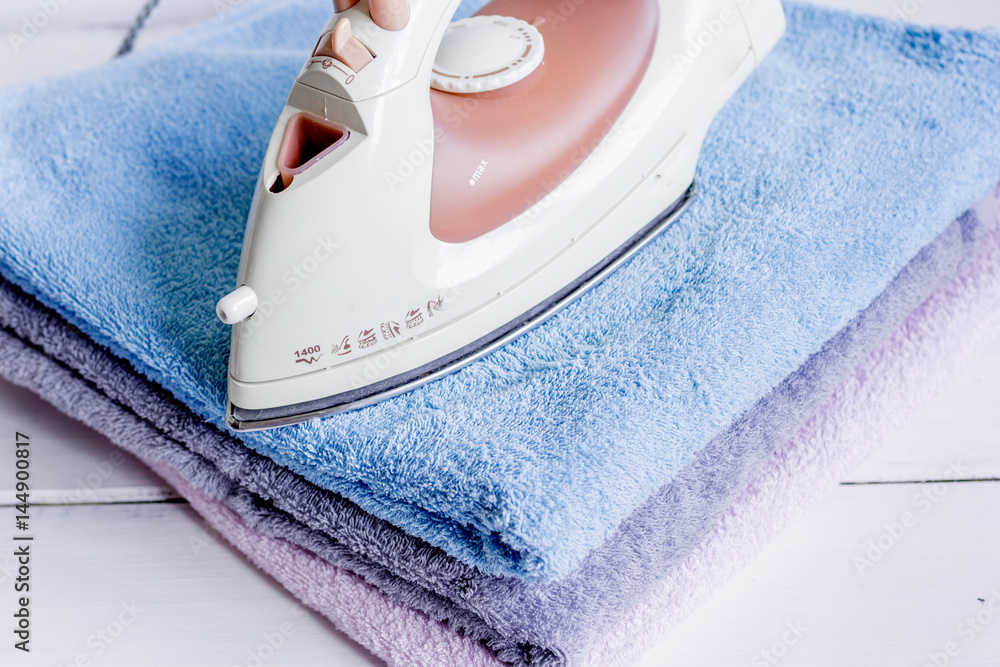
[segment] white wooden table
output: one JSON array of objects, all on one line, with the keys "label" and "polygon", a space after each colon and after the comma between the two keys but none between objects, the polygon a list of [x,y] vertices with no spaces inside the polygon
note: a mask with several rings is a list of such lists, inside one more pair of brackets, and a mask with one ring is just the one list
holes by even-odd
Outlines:
[{"label": "white wooden table", "polygon": [[[780,538],[648,655],[642,666],[667,665],[959,665],[1000,666],[1000,615],[989,611],[988,602],[1000,605],[1000,374],[1000,340],[926,409],[824,501],[801,516]],[[35,397],[0,381],[0,524],[13,521],[11,437],[16,430],[30,430],[33,442],[33,621],[32,654],[12,650],[14,558],[5,548],[0,558],[0,665],[80,665],[131,666],[372,665],[378,661],[296,601],[210,532],[191,509],[152,473],[97,435],[61,415]],[[0,86],[98,65],[109,60],[142,3],[138,0],[6,0],[0,9]],[[887,15],[900,12],[917,22],[986,27],[1000,25],[1000,3],[963,0],[826,0],[826,4]],[[863,577],[852,561],[866,542],[883,534],[922,493],[934,493],[933,508]],[[139,48],[215,15],[220,4],[194,0],[165,0],[139,41]],[[60,7],[26,42],[11,40],[45,5]],[[948,469],[955,460],[968,469],[958,475]],[[946,479],[941,487],[921,482]]]}]

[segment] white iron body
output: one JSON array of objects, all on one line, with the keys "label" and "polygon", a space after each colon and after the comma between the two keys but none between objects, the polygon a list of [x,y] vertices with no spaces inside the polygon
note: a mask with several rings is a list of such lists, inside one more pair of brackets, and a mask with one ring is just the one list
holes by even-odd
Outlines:
[{"label": "white iron body", "polygon": [[[392,32],[379,28],[370,17],[368,0],[334,15],[326,31],[349,17],[353,32],[376,57],[358,73],[312,57],[296,80],[267,152],[249,218],[238,279],[239,290],[220,302],[220,316],[234,324],[229,377],[229,425],[242,431],[279,426],[373,403],[450,372],[533,326],[616,267],[673,219],[692,195],[695,169],[703,138],[716,114],[780,38],[786,24],[779,0],[660,0],[657,41],[647,72],[619,118],[587,160],[546,197],[518,217],[475,239],[457,243],[441,241],[429,231],[435,132],[429,89],[436,53],[460,0],[414,0],[406,28]],[[343,144],[302,172],[281,192],[273,192],[288,121],[302,112],[340,124],[350,132]],[[489,176],[489,155],[482,156],[485,167],[469,166],[469,187]]]}]

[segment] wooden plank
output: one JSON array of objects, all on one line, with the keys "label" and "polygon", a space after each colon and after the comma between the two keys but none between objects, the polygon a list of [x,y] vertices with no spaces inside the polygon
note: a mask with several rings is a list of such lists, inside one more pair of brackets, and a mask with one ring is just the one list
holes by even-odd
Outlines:
[{"label": "wooden plank", "polygon": [[97,29],[85,31],[74,30],[64,31],[51,28],[42,32],[14,50],[10,43],[10,32],[3,32],[0,36],[4,43],[0,45],[0,85],[10,85],[84,70],[101,65],[109,61],[118,49],[123,33],[120,29]]},{"label": "wooden plank", "polygon": [[[86,70],[106,63],[113,58],[145,0],[75,0],[5,0],[0,10],[0,86]],[[248,0],[221,0],[214,2],[175,0],[163,0],[136,42],[136,48],[143,48],[172,36],[204,21],[218,16],[228,8],[243,5]]]},{"label": "wooden plank", "polygon": [[[931,487],[910,484],[839,488],[828,501],[807,512],[759,558],[654,651],[643,665],[832,665],[932,664],[929,655],[953,665],[995,665],[1000,651],[1000,621],[992,620],[967,643],[958,629],[968,615],[983,614],[1000,582],[995,565],[999,544],[991,517],[1000,503],[997,483],[948,484],[947,492],[871,566],[859,570],[855,557],[866,557],[869,540],[886,542],[905,512],[919,512],[913,497]],[[36,651],[25,660],[0,647],[1,664],[64,665],[82,656],[103,665],[245,665],[286,620],[297,621],[299,607],[288,595],[208,534],[187,506],[36,507],[37,548]],[[995,476],[1000,457],[989,418],[1000,398],[1000,348],[996,347],[850,479],[857,482],[939,478],[956,455],[979,476]],[[72,2],[21,51],[0,45],[0,85],[102,64],[114,53],[141,0]],[[45,406],[9,403],[0,385],[0,426],[7,434],[29,414],[45,441],[34,461],[44,497],[78,503],[70,494],[114,452],[110,445],[70,422],[46,431],[59,416]],[[918,22],[976,26],[1000,25],[1000,5],[973,0],[828,0],[825,4],[888,15],[899,9]],[[309,615],[266,665],[364,665],[376,662],[321,620]],[[126,461],[87,500],[105,502],[165,491],[156,478],[132,461]],[[146,45],[211,15],[216,9],[202,0],[167,0],[139,45]],[[143,610],[136,621],[99,657],[86,640],[109,626],[133,599]],[[4,40],[39,0],[12,0],[0,6],[0,33]],[[0,558],[0,616],[11,618],[10,555]],[[788,634],[788,622],[808,628],[800,639]],[[944,654],[950,641],[961,651],[955,658]],[[10,485],[0,474],[0,493],[8,494]],[[0,522],[12,518],[10,510],[0,510]],[[0,470],[10,470],[8,459],[0,459]],[[799,639],[792,646],[783,637]]]},{"label": "wooden plank", "polygon": [[[804,513],[752,563],[645,657],[640,667],[671,665],[725,665],[868,666],[933,664],[931,656],[948,665],[995,667],[1000,655],[1000,524],[995,519],[995,508],[1000,506],[1000,483],[952,483],[939,486],[920,484],[839,487],[829,499]],[[945,654],[950,641],[958,652],[954,657]],[[789,632],[789,624],[800,633]]]},{"label": "wooden plank", "polygon": [[[26,36],[32,32],[80,30],[106,29],[110,28],[121,29],[130,25],[146,0],[4,0],[0,13],[0,31],[5,35],[11,31],[26,31]],[[182,0],[164,0],[165,4],[174,4],[187,5]]]},{"label": "wooden plank", "polygon": [[[1000,504],[1000,485],[993,483],[954,483],[938,487],[914,484],[840,487],[828,501],[805,513],[762,555],[648,655],[641,666],[769,664],[763,650],[791,665],[848,665],[924,664],[927,655],[944,652],[951,641],[961,650],[953,665],[993,665],[1000,648],[1000,572],[996,567],[1000,529],[981,517],[981,510]],[[274,662],[283,665],[370,665],[375,661],[315,616],[301,616],[293,599],[211,535],[186,505],[144,505],[37,508],[33,511],[33,652],[27,659],[3,664],[68,665],[80,654],[109,667],[132,665],[241,665],[287,621],[296,627]],[[137,620],[99,657],[95,632],[112,625],[124,606],[134,604],[142,610]],[[11,578],[13,562],[6,554],[1,561],[0,588]],[[13,595],[0,595],[0,616],[11,619]],[[788,633],[788,623],[800,630],[801,638]],[[964,619],[978,615],[980,630]]]},{"label": "wooden plank", "polygon": [[949,0],[945,2],[932,0],[818,0],[815,4],[824,5],[866,14],[883,16],[924,25],[935,25],[983,29],[993,26],[1000,26],[1000,6],[994,2],[982,2],[982,0]]},{"label": "wooden plank", "polygon": [[[1000,338],[989,349],[959,375],[921,413],[911,420],[848,477],[844,482],[915,481],[950,479],[1000,479],[1000,356]],[[952,462],[960,463],[958,472],[953,469]]]},{"label": "wooden plank", "polygon": [[[80,31],[114,29],[122,31],[130,27],[147,0],[4,0],[0,13],[0,33],[25,29],[25,19],[38,30]],[[230,8],[247,4],[248,0],[161,0],[147,24],[151,27],[176,26],[190,26],[216,16]]]},{"label": "wooden plank", "polygon": [[163,500],[177,497],[176,493],[151,471],[102,436],[59,412],[30,392],[0,379],[0,497],[0,506],[10,506],[14,501],[15,448],[11,445],[16,431],[26,432],[31,438],[31,502],[36,503],[90,503]]},{"label": "wooden plank", "polygon": [[379,662],[297,601],[209,532],[189,506],[153,505],[45,507],[32,510],[31,577],[31,651],[28,656],[12,648],[11,625],[16,603],[11,580],[16,576],[10,543],[11,510],[0,511],[0,538],[5,544],[0,557],[0,618],[5,619],[0,664],[7,666],[100,665],[106,667],[163,667],[192,666],[219,667],[261,665],[369,667]]}]

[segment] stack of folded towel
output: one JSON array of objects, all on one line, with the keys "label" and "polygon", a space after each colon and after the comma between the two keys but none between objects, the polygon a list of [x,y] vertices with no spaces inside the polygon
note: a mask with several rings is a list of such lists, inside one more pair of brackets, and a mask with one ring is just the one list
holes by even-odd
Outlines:
[{"label": "stack of folded towel", "polygon": [[1000,240],[994,196],[972,205],[1000,179],[1000,37],[919,28],[788,3],[788,34],[713,124],[699,168],[700,197],[674,226],[608,280],[543,326],[453,376],[368,409],[276,431],[235,436],[223,426],[229,329],[214,320],[214,301],[231,287],[260,159],[291,82],[327,18],[328,6],[302,0],[255,2],[180,37],[82,76],[7,89],[0,94],[0,372],[149,462],[236,546],[303,600],[391,664],[625,665],[760,547],[794,511],[842,474],[892,425],[1000,329]]}]

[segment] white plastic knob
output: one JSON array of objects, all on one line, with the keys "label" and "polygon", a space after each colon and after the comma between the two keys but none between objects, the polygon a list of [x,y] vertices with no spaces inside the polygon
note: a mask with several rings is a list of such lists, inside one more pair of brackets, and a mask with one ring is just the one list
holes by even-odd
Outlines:
[{"label": "white plastic knob", "polygon": [[216,310],[218,316],[223,323],[230,325],[234,325],[252,316],[258,307],[258,298],[253,289],[248,286],[244,285],[219,300]]},{"label": "white plastic knob", "polygon": [[544,54],[544,41],[540,32],[533,25],[518,19],[499,16],[475,16],[450,24],[442,40],[431,76],[431,86],[437,90],[455,93],[477,93],[495,90],[514,84],[528,77],[542,62]]}]

